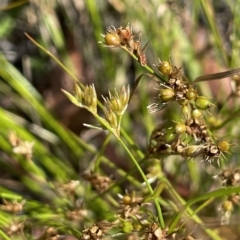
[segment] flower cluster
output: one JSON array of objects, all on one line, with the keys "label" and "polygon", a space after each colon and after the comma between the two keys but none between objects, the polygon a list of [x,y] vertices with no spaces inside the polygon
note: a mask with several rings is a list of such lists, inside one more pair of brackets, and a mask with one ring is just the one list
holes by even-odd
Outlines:
[{"label": "flower cluster", "polygon": [[[115,89],[115,96],[109,90],[109,97],[103,97],[105,104],[103,111],[105,115],[105,119],[99,116],[97,112],[97,108],[98,100],[95,88],[93,84],[85,86],[84,90],[80,87],[78,83],[74,83],[73,95],[66,91],[62,90],[68,98],[72,103],[79,107],[84,108],[93,114],[98,121],[99,121],[103,128],[107,128],[117,137],[119,137],[120,133],[121,119],[124,113],[127,108],[130,96],[130,89],[129,85],[122,87],[119,92]],[[85,124],[86,126],[96,128],[98,128],[94,126]]]},{"label": "flower cluster", "polygon": [[170,62],[159,60],[159,64],[156,66],[159,72],[167,78],[166,83],[159,82],[159,87],[158,102],[148,106],[150,112],[156,112],[166,107],[170,102],[175,101],[178,103],[181,109],[182,117],[182,122],[176,123],[160,124],[152,131],[148,149],[150,154],[168,154],[166,155],[177,154],[185,157],[194,158],[198,156],[202,156],[202,160],[206,161],[210,163],[221,156],[229,150],[230,144],[226,141],[219,141],[214,139],[209,133],[204,117],[204,113],[213,105],[206,96],[198,95],[197,90],[182,74],[182,69],[172,65]]},{"label": "flower cluster", "polygon": [[113,26],[107,28],[106,34],[101,34],[104,38],[104,42],[99,42],[102,43],[108,47],[119,47],[127,49],[129,52],[136,56],[141,65],[143,66],[147,64],[145,54],[143,53],[147,45],[147,43],[142,49],[141,44],[141,38],[140,34],[137,41],[135,38],[132,32],[132,27],[128,24],[125,28],[121,27],[117,28],[117,29]]}]

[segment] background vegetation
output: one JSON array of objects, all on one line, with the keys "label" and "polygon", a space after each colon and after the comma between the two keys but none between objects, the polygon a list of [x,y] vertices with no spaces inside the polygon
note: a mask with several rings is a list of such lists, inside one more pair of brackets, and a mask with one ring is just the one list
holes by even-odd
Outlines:
[{"label": "background vegetation", "polygon": [[[145,209],[147,225],[154,223],[159,224],[155,230],[143,230],[153,233],[153,239],[174,239],[174,233],[178,239],[214,239],[238,239],[240,235],[237,216],[239,212],[238,181],[234,187],[222,188],[222,180],[212,178],[227,169],[238,172],[240,149],[238,145],[240,136],[238,80],[229,78],[197,84],[199,94],[209,97],[214,105],[205,116],[209,129],[218,139],[227,141],[232,144],[229,153],[224,154],[226,159],[220,159],[220,164],[202,162],[200,158],[190,159],[174,155],[166,157],[146,158],[149,139],[154,128],[159,124],[165,122],[169,123],[182,121],[181,114],[177,105],[173,103],[158,113],[149,113],[147,106],[156,101],[158,85],[149,77],[144,77],[135,92],[123,117],[121,125],[122,139],[147,176],[154,179],[152,186],[155,194],[149,193],[129,154],[115,137],[107,132],[84,127],[84,123],[96,125],[97,121],[88,111],[72,104],[60,89],[72,92],[73,84],[76,79],[84,85],[94,83],[98,98],[102,102],[101,95],[107,96],[108,90],[119,89],[128,83],[132,87],[136,78],[147,70],[126,52],[118,48],[108,48],[99,43],[108,26],[125,27],[130,23],[136,36],[140,31],[143,45],[149,41],[145,52],[149,67],[154,69],[153,64],[158,64],[158,58],[167,61],[178,67],[182,66],[184,74],[190,82],[200,75],[220,72],[239,67],[239,46],[240,2],[236,0],[207,1],[127,0],[87,0],[83,1],[75,0],[22,0],[14,1],[2,0],[0,4],[0,166],[0,236],[5,239],[85,239],[83,233],[94,239],[102,239],[100,235],[95,238],[89,235],[89,230],[95,223],[99,231],[108,231],[108,227],[100,225],[102,221],[117,225],[104,239],[139,239],[132,232],[136,231],[128,219],[117,216],[122,206],[123,196],[127,196],[136,202],[160,202],[166,227],[177,226],[167,235],[157,235],[156,230],[165,229],[156,219],[155,207]],[[237,196],[233,211],[222,205],[231,193]],[[106,192],[93,181],[100,176],[109,176],[100,178],[100,184],[106,184]],[[41,49],[28,38],[26,33],[46,50]],[[66,67],[67,71],[51,56],[53,55]],[[220,224],[228,221],[228,225]],[[86,169],[91,176],[86,175]],[[178,217],[183,218],[178,223]]]}]

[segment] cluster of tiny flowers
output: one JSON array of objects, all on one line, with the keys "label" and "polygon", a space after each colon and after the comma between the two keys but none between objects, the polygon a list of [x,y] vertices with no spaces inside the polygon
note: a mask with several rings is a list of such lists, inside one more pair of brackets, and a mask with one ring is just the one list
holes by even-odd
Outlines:
[{"label": "cluster of tiny flowers", "polygon": [[[109,90],[109,97],[103,97],[105,104],[103,108],[104,116],[105,114],[105,119],[99,116],[97,112],[97,108],[98,100],[96,91],[94,85],[88,85],[84,87],[84,90],[80,87],[78,83],[74,82],[73,95],[64,90],[62,90],[71,102],[80,108],[84,108],[93,114],[98,121],[102,124],[102,127],[106,128],[111,129],[115,136],[119,137],[120,132],[121,118],[127,108],[130,96],[130,89],[129,85],[123,86],[118,92],[116,89],[113,95]],[[95,127],[90,125],[84,124],[87,126]]]},{"label": "cluster of tiny flowers", "polygon": [[141,39],[139,35],[138,40],[135,40],[135,38],[132,32],[132,28],[129,24],[124,28],[122,27],[116,28],[113,26],[107,28],[106,34],[102,34],[103,38],[104,36],[104,41],[99,43],[103,43],[105,46],[110,47],[118,47],[125,48],[129,51],[136,56],[141,65],[143,66],[147,64],[145,54],[143,53],[147,45],[147,43],[142,49],[141,44]]},{"label": "cluster of tiny flowers", "polygon": [[223,153],[228,152],[230,145],[227,141],[222,141],[212,140],[212,138],[209,134],[208,128],[205,122],[203,112],[205,112],[213,105],[206,96],[198,95],[197,90],[193,85],[189,83],[182,73],[182,69],[172,65],[169,61],[159,61],[159,64],[156,66],[159,72],[167,78],[166,83],[159,82],[159,87],[158,102],[152,104],[148,107],[150,112],[156,112],[166,107],[171,102],[175,101],[180,105],[183,120],[178,123],[168,124],[160,124],[152,132],[149,144],[148,150],[150,154],[177,154],[185,157],[194,158],[201,155],[203,161],[213,162],[216,158],[218,162],[220,156],[224,156]]}]

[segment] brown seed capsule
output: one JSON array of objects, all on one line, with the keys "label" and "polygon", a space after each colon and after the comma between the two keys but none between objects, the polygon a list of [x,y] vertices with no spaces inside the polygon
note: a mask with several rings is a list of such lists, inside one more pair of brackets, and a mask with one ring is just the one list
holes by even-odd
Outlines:
[{"label": "brown seed capsule", "polygon": [[159,97],[164,101],[162,102],[167,102],[173,100],[175,98],[175,94],[174,90],[170,88],[168,88],[160,90],[160,92]]},{"label": "brown seed capsule", "polygon": [[104,43],[108,46],[110,46],[119,47],[121,43],[120,37],[116,34],[114,33],[107,33],[104,38]]},{"label": "brown seed capsule", "polygon": [[125,44],[130,40],[133,38],[132,35],[132,29],[129,25],[125,28],[121,28],[123,27],[117,29],[117,33],[120,39],[121,43],[122,44],[124,45]]},{"label": "brown seed capsule", "polygon": [[122,198],[122,202],[126,205],[128,205],[132,202],[132,198],[129,196],[127,195]]}]

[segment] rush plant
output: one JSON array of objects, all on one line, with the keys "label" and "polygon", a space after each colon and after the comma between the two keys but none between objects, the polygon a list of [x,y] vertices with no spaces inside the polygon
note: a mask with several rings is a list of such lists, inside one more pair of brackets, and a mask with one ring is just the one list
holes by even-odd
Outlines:
[{"label": "rush plant", "polygon": [[[119,68],[110,62],[107,55],[128,57],[128,61],[142,72],[134,79],[109,90],[108,81],[103,82],[101,92],[97,86],[98,82],[83,84],[70,69],[63,54],[64,63],[28,34],[24,34],[28,40],[48,56],[73,79],[72,90],[62,89],[61,95],[81,110],[79,120],[87,111],[91,116],[89,122],[84,122],[85,133],[77,136],[64,127],[43,107],[41,98],[31,85],[1,53],[0,58],[0,75],[31,107],[28,111],[40,122],[39,126],[4,109],[0,108],[2,134],[0,138],[1,147],[0,164],[5,171],[0,184],[0,238],[6,240],[12,239],[49,240],[67,239],[90,240],[112,239],[143,240],[191,240],[204,239],[223,240],[222,233],[218,228],[209,226],[207,219],[215,216],[220,226],[230,226],[234,217],[239,213],[240,197],[240,168],[238,163],[239,120],[240,111],[239,104],[240,68],[192,78],[192,74],[185,71],[185,67],[174,63],[174,53],[168,52],[172,57],[155,56],[151,58],[148,52],[154,40],[142,41],[149,36],[142,36],[128,23],[125,27],[117,26],[107,27],[106,33],[97,35],[100,53],[106,52],[104,58],[108,69],[121,72]],[[205,86],[221,79],[232,82],[232,92],[224,103],[218,102],[215,97],[209,96]],[[85,1],[92,16],[97,13],[90,1]],[[91,70],[96,70],[105,64],[97,64],[90,60]],[[55,29],[52,22],[46,16],[45,21],[49,29]],[[57,36],[53,34],[53,38],[62,51],[61,42]],[[213,28],[214,38],[219,39],[209,17],[209,25]],[[228,56],[221,50],[224,61],[230,61]],[[207,13],[206,1],[201,0],[203,7]],[[221,48],[221,42],[216,40],[216,49]],[[238,224],[237,232],[231,239],[240,236]],[[164,42],[165,34],[163,34],[160,45]],[[8,90],[7,84],[0,83]]]}]

